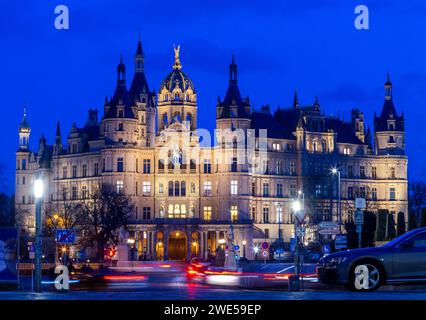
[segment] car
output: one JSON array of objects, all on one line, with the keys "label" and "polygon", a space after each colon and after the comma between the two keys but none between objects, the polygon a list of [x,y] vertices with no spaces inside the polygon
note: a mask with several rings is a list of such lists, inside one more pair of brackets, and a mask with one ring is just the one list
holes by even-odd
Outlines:
[{"label": "car", "polygon": [[426,283],[426,228],[419,228],[410,231],[394,239],[382,246],[378,247],[362,248],[338,252],[322,257],[319,261],[317,267],[317,275],[319,283],[332,284],[342,284],[354,291],[372,291],[377,290],[380,286],[388,284],[417,284]]}]

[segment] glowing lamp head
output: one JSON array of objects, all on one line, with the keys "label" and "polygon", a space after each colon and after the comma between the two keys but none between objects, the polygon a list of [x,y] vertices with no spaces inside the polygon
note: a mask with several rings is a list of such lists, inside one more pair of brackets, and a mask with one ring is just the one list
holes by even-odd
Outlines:
[{"label": "glowing lamp head", "polygon": [[254,246],[253,250],[255,254],[257,254],[259,250],[260,249],[256,246]]},{"label": "glowing lamp head", "polygon": [[127,241],[128,244],[134,244],[135,243],[135,239],[129,238]]},{"label": "glowing lamp head", "polygon": [[301,209],[301,204],[299,200],[295,200],[292,205],[293,211],[296,212],[300,211]]},{"label": "glowing lamp head", "polygon": [[34,181],[34,194],[35,198],[41,198],[43,197],[43,193],[44,189],[43,182],[41,179],[38,179]]},{"label": "glowing lamp head", "polygon": [[332,168],[331,171],[333,175],[337,174],[338,172],[337,168]]},{"label": "glowing lamp head", "polygon": [[242,243],[244,246],[248,243],[244,240],[243,239]]}]

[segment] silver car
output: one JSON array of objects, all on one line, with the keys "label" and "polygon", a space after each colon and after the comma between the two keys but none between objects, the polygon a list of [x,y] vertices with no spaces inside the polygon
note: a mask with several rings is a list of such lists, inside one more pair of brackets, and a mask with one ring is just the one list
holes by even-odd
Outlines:
[{"label": "silver car", "polygon": [[356,291],[373,291],[378,289],[381,285],[390,284],[407,284],[426,283],[426,228],[420,228],[408,232],[380,247],[355,249],[331,254],[320,259],[318,263],[317,270],[318,278],[320,282],[330,284],[343,284],[349,288]]}]

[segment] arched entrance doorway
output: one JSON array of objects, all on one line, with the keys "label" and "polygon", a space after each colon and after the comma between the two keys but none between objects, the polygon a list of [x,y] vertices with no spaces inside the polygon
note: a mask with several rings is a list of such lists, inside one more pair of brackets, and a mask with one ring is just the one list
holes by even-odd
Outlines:
[{"label": "arched entrance doorway", "polygon": [[169,237],[168,248],[168,256],[169,260],[184,260],[186,259],[187,245],[186,236],[183,232],[179,231],[174,231],[176,232],[171,233]]}]

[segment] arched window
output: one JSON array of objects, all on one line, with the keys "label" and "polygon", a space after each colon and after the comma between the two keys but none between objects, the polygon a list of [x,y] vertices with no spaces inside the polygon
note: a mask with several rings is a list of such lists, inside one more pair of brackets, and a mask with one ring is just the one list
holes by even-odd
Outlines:
[{"label": "arched window", "polygon": [[160,208],[159,215],[160,213],[160,218],[164,218],[164,208],[162,205]]},{"label": "arched window", "polygon": [[22,159],[22,163],[21,168],[22,170],[26,170],[27,168],[27,160],[26,159]]},{"label": "arched window", "polygon": [[168,217],[171,218],[173,217],[174,213],[174,208],[172,204],[169,204],[168,209]]},{"label": "arched window", "polygon": [[168,125],[168,117],[167,113],[164,113],[163,116],[163,123],[164,125]]},{"label": "arched window", "polygon": [[191,113],[187,113],[186,120],[188,123],[188,125],[190,125],[192,121],[192,114]]},{"label": "arched window", "polygon": [[186,196],[186,183],[187,182],[183,181],[181,183],[181,196]]},{"label": "arched window", "polygon": [[173,122],[179,122],[180,124],[181,120],[181,117],[180,112],[175,112],[173,115]]},{"label": "arched window", "polygon": [[180,192],[180,185],[179,181],[175,181],[174,188],[175,186],[174,194],[175,196],[179,196]]},{"label": "arched window", "polygon": [[174,215],[175,217],[179,217],[180,215],[180,208],[179,204],[175,204],[174,209]]},{"label": "arched window", "polygon": [[169,196],[173,196],[173,181],[169,181],[168,186],[168,194]]},{"label": "arched window", "polygon": [[181,217],[184,218],[185,218],[187,213],[186,210],[186,206],[187,205],[183,204],[181,206]]},{"label": "arched window", "polygon": [[195,193],[196,190],[195,183],[191,183],[191,193]]}]

